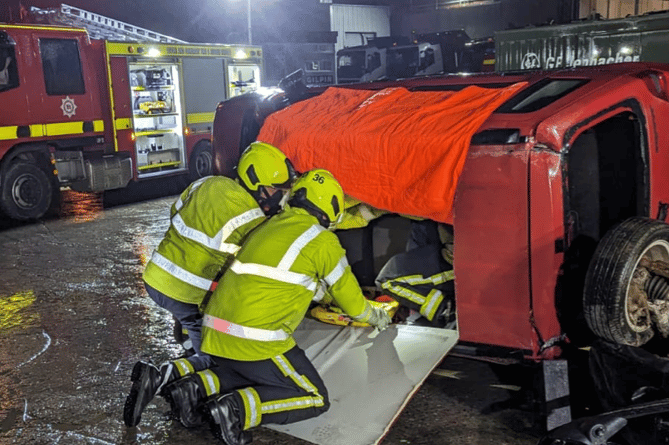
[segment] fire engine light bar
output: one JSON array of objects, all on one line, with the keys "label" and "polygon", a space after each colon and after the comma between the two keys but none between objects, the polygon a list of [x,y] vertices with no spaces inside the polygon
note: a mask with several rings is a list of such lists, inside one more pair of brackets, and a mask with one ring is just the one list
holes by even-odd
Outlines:
[{"label": "fire engine light bar", "polygon": [[245,51],[241,49],[239,49],[235,54],[235,58],[242,59],[244,59],[248,57]]}]

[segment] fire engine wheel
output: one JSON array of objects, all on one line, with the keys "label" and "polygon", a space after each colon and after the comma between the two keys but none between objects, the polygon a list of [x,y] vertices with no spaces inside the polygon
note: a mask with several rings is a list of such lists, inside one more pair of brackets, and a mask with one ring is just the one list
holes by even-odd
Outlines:
[{"label": "fire engine wheel", "polygon": [[211,175],[213,171],[213,155],[210,141],[199,141],[196,145],[190,158],[189,166],[190,178],[192,182],[203,177]]},{"label": "fire engine wheel", "polygon": [[663,222],[641,217],[631,217],[605,234],[596,249],[586,274],[583,299],[585,320],[595,335],[623,345],[640,346],[648,342],[658,330],[666,336],[669,332],[669,225]]},{"label": "fire engine wheel", "polygon": [[10,166],[3,178],[0,205],[8,217],[18,220],[29,220],[41,218],[51,206],[53,191],[52,184],[44,171],[34,164],[19,162]]}]

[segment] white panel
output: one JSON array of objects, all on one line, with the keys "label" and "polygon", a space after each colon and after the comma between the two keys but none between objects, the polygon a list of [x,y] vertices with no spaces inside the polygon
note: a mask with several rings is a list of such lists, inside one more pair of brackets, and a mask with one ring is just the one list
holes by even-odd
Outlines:
[{"label": "white panel", "polygon": [[330,25],[331,31],[338,31],[337,43],[335,50],[338,51],[344,47],[344,37],[347,32],[373,33],[378,37],[390,36],[390,8],[386,6],[339,5],[341,4],[330,5]]},{"label": "white panel", "polygon": [[392,325],[381,333],[371,328],[342,327],[326,324],[306,318],[294,334],[296,340],[319,372],[327,388],[331,405],[327,412],[318,417],[287,425],[267,425],[272,429],[286,433],[318,445],[363,445],[378,444],[411,397],[458,340],[458,331],[407,325]]}]

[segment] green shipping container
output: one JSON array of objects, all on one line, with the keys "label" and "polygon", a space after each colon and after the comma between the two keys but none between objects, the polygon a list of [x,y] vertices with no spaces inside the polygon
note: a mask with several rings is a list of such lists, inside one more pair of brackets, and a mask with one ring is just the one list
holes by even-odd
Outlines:
[{"label": "green shipping container", "polygon": [[500,72],[513,71],[557,69],[584,66],[593,66],[617,63],[640,61],[669,62],[669,12],[663,12],[612,20],[581,21],[563,25],[544,26],[495,32],[496,59],[495,70]]}]

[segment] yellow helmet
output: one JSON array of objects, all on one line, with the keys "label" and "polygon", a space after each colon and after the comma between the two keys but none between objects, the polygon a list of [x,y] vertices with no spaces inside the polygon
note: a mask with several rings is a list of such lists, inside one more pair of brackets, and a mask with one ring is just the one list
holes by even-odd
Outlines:
[{"label": "yellow helmet", "polygon": [[258,202],[261,207],[268,214],[275,214],[281,207],[281,203],[284,193],[269,194],[266,187],[270,187],[288,190],[291,186],[296,176],[292,163],[279,149],[267,143],[257,141],[250,144],[241,155],[237,167],[237,174],[241,183]]},{"label": "yellow helmet", "polygon": [[292,165],[283,152],[268,143],[256,141],[250,144],[241,155],[237,167],[238,176],[248,190],[254,191],[263,186],[269,186],[279,188],[290,188],[291,184],[295,177],[295,171]]},{"label": "yellow helmet", "polygon": [[304,208],[308,210],[318,218],[320,224],[332,231],[342,219],[344,207],[344,194],[340,184],[329,171],[322,169],[315,169],[305,173],[296,180],[291,190],[290,197],[288,202],[290,206]]}]

